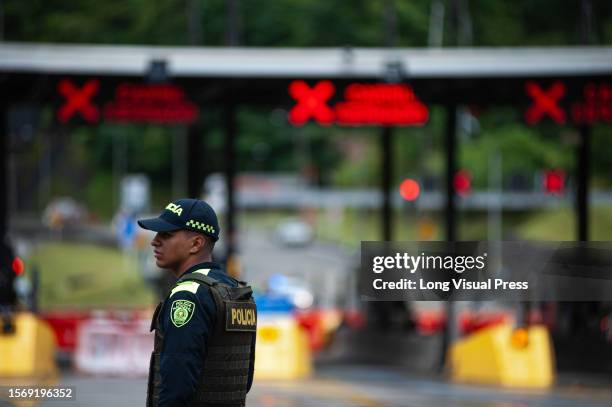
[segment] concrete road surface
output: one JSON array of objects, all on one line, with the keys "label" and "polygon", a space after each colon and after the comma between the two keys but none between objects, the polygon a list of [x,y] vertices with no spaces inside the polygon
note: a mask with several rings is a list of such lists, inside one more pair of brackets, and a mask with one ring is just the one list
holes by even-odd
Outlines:
[{"label": "concrete road surface", "polygon": [[355,264],[349,253],[335,245],[318,241],[304,247],[289,247],[279,242],[273,231],[260,229],[246,229],[241,231],[239,256],[243,272],[243,278],[253,284],[260,287],[265,286],[269,277],[275,274],[281,274],[298,279],[305,282],[315,296],[316,305],[324,307],[334,306],[341,292],[347,289],[347,278]]},{"label": "concrete road surface", "polygon": [[[522,391],[452,384],[437,378],[428,378],[408,375],[398,370],[367,366],[336,366],[318,367],[315,377],[307,380],[291,381],[257,381],[248,396],[247,405],[255,407],[313,407],[376,406],[401,407],[405,406],[508,407],[537,406],[573,407],[612,406],[612,386],[588,387],[576,385],[562,385],[546,391]],[[62,378],[61,384],[76,387],[76,400],[68,402],[47,401],[39,405],[46,407],[58,406],[77,407],[123,407],[144,406],[146,383],[145,378],[90,378],[70,374]]]}]

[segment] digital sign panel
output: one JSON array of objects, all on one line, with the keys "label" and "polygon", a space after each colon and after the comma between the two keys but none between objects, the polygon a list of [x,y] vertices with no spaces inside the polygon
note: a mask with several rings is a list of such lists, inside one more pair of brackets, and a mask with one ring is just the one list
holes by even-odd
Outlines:
[{"label": "digital sign panel", "polygon": [[608,123],[612,120],[612,85],[604,84],[589,83],[584,87],[583,96],[583,100],[574,102],[571,107],[571,113],[573,121],[579,124],[591,124],[599,122]]},{"label": "digital sign panel", "polygon": [[563,81],[557,80],[549,86],[543,86],[534,81],[528,81],[525,85],[525,92],[532,102],[525,112],[525,121],[532,126],[544,120],[551,120],[555,123],[560,124],[570,123],[579,124],[609,123],[612,119],[612,85],[605,83],[598,83],[590,82],[582,87],[581,92],[577,95],[574,87],[574,97],[572,98],[568,88]]},{"label": "digital sign panel", "polygon": [[57,117],[60,123],[66,123],[74,117],[79,116],[88,123],[97,123],[100,115],[98,107],[93,103],[93,97],[99,92],[99,81],[94,79],[86,81],[80,88],[68,79],[64,79],[59,82],[57,87],[59,93],[64,99],[64,104],[57,110]]},{"label": "digital sign panel", "polygon": [[144,123],[166,125],[183,125],[190,124],[196,121],[198,117],[198,107],[190,100],[180,86],[173,84],[155,84],[122,82],[115,86],[110,100],[102,101],[102,87],[98,79],[89,79],[79,86],[69,79],[61,79],[58,84],[57,89],[63,103],[57,110],[57,120],[61,123],[67,123],[74,120],[80,120],[88,124],[96,124],[101,122],[112,123]]},{"label": "digital sign panel", "polygon": [[295,80],[289,84],[289,94],[296,102],[295,106],[289,111],[289,122],[295,126],[301,126],[312,120],[317,123],[325,126],[335,124],[343,126],[421,126],[427,123],[429,116],[429,109],[419,100],[410,86],[406,84],[364,83],[352,83],[346,86],[342,93],[343,99],[333,104],[329,101],[336,95],[336,89],[333,83],[327,80],[318,82],[312,87],[302,80]]}]

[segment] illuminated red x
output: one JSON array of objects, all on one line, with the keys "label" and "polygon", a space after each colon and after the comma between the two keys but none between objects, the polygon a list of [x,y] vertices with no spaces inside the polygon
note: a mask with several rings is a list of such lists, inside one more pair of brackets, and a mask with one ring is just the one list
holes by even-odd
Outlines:
[{"label": "illuminated red x", "polygon": [[334,85],[329,81],[320,81],[311,89],[303,80],[294,80],[289,86],[289,93],[298,103],[289,111],[289,121],[294,125],[304,125],[312,116],[320,125],[329,125],[333,123],[335,116],[334,111],[325,103],[332,97],[335,92]]},{"label": "illuminated red x", "polygon": [[532,98],[534,103],[529,107],[525,114],[525,118],[528,124],[532,125],[538,122],[547,114],[558,124],[564,123],[566,119],[566,112],[560,108],[558,104],[559,100],[565,95],[566,89],[564,84],[559,81],[555,82],[546,92],[539,85],[531,81],[526,83],[526,93]]},{"label": "illuminated red x", "polygon": [[57,115],[60,122],[65,123],[79,111],[81,115],[87,122],[96,122],[99,118],[99,110],[95,105],[91,104],[91,99],[97,92],[99,88],[99,80],[90,80],[85,83],[81,89],[77,88],[70,80],[64,79],[59,82],[58,86],[58,90],[62,96],[66,99],[66,103],[60,108]]}]

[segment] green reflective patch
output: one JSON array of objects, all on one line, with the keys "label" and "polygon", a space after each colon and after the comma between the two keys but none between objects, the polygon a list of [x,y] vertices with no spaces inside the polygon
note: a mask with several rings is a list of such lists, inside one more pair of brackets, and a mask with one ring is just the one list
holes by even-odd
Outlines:
[{"label": "green reflective patch", "polygon": [[177,327],[181,327],[188,323],[193,315],[195,309],[195,305],[193,302],[186,300],[175,300],[172,304],[170,312],[171,314],[171,320],[173,324]]},{"label": "green reflective patch", "polygon": [[183,291],[187,291],[196,294],[197,291],[200,285],[196,282],[182,282],[176,285],[176,287],[172,289],[170,296],[171,297],[177,292]]}]

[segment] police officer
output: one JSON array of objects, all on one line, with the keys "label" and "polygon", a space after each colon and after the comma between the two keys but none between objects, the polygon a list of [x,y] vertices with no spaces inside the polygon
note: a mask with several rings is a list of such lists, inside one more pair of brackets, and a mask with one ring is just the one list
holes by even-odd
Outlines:
[{"label": "police officer", "polygon": [[179,280],[164,301],[159,304],[153,316],[151,330],[155,330],[155,342],[150,365],[147,396],[147,406],[163,407],[176,406],[245,406],[246,393],[250,390],[253,378],[256,322],[256,309],[251,290],[245,283],[229,277],[217,263],[212,262],[212,250],[219,236],[219,227],[216,213],[206,202],[194,199],[180,199],[167,205],[158,218],[137,221],[141,227],[157,232],[151,243],[157,266],[171,271]]}]

